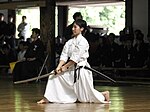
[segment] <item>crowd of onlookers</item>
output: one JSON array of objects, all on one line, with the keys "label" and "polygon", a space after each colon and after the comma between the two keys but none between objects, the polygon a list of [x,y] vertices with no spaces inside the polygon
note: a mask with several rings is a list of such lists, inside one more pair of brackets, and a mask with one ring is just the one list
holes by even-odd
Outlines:
[{"label": "crowd of onlookers", "polygon": [[27,41],[19,39],[17,41],[15,38],[15,42],[19,41],[18,42],[18,45],[13,48],[7,43],[2,44],[2,45],[0,48],[0,65],[4,66],[0,68],[2,72],[6,74],[7,73],[11,73],[13,77],[13,81],[16,81],[30,78],[35,77],[36,77],[39,71],[40,67],[43,63],[45,58],[45,47],[43,43],[39,37],[40,35],[40,29],[36,28],[33,28],[32,30],[32,34],[30,39],[33,41]]},{"label": "crowd of onlookers", "polygon": [[4,19],[4,14],[2,13],[0,13],[0,65],[9,65],[9,63],[17,60],[17,56],[15,48],[15,43],[16,45],[15,41],[16,39],[15,40],[16,26],[14,22],[13,24],[13,18],[12,16],[8,16],[8,22],[5,22]]},{"label": "crowd of onlookers", "polygon": [[[8,22],[5,22],[4,19],[4,14],[0,13],[0,72],[5,73],[3,74],[9,73],[13,74],[13,81],[15,81],[25,79],[32,77],[37,76],[39,69],[40,65],[41,67],[44,61],[45,57],[44,51],[45,53],[45,47],[43,43],[40,38],[40,29],[36,28],[34,28],[33,27],[31,36],[29,37],[26,36],[27,32],[30,30],[29,27],[28,23],[26,21],[26,16],[22,16],[22,22],[18,25],[17,29],[15,24],[13,21],[13,17],[11,16],[8,17]],[[16,38],[16,29],[19,33],[18,34],[18,38]]]},{"label": "crowd of onlookers", "polygon": [[[25,41],[24,39],[24,35],[20,35],[19,39],[16,38],[16,30],[17,28],[19,33],[19,29],[21,33],[21,28],[22,30],[22,32],[24,32],[23,30],[26,28],[22,27],[24,26],[22,25],[21,26],[20,28],[20,25],[16,28],[16,25],[14,21],[14,17],[11,15],[8,16],[8,20],[6,23],[5,18],[5,17],[3,13],[0,13],[0,65],[4,65],[9,66],[9,63],[14,62],[20,60],[22,53],[20,52],[25,52],[28,46],[29,42],[30,41]],[[26,22],[20,22],[23,24],[24,23]],[[23,18],[26,18],[24,15]]]},{"label": "crowd of onlookers", "polygon": [[121,31],[119,36],[114,35],[116,34],[110,33],[109,35],[103,36],[97,35],[99,34],[89,33],[86,36],[86,37],[89,42],[90,46],[90,50],[89,52],[90,54],[89,59],[89,63],[94,66],[107,67],[118,67],[116,68],[124,67],[128,67],[128,68],[132,67],[136,68],[141,67],[145,68],[146,67],[150,67],[150,44],[145,42],[144,39],[144,35],[141,30],[136,30],[132,33],[127,34],[126,31],[126,29],[125,29]]},{"label": "crowd of onlookers", "polygon": [[[115,35],[114,33],[111,33],[107,35],[103,35],[103,36],[98,33],[87,31],[85,35],[84,34],[85,37],[88,41],[90,46],[89,51],[89,55],[88,62],[89,62],[91,66],[108,67],[122,68],[126,67],[127,68],[145,68],[150,67],[150,44],[149,42],[144,40],[145,39],[144,35],[142,31],[138,29],[134,31],[127,33],[126,28],[125,28],[119,32],[119,35]],[[57,48],[58,54],[59,54],[63,45],[60,44]]]},{"label": "crowd of onlookers", "polygon": [[[86,33],[84,34],[83,34],[88,41],[90,45],[89,52],[90,55],[88,59],[89,62],[92,66],[109,67],[149,67],[150,65],[150,45],[149,43],[145,43],[144,39],[144,35],[142,31],[138,29],[134,31],[130,28],[124,28],[121,32],[120,30],[119,35],[115,35],[114,33],[106,34],[102,36],[100,33],[89,30],[91,29],[90,26],[86,29]],[[73,23],[69,25],[68,26],[65,31],[63,36],[64,36],[66,40],[70,39],[73,36],[72,31],[72,27]],[[73,16],[74,21],[76,21],[78,19],[83,19],[82,15],[80,12],[76,12]]]},{"label": "crowd of onlookers", "polygon": [[[91,66],[108,67],[123,68],[121,67],[132,68],[136,68],[140,67],[141,68],[145,68],[150,67],[150,44],[148,41],[147,44],[144,40],[144,35],[141,30],[137,30],[128,32],[126,28],[121,31],[120,31],[119,35],[115,35],[114,33],[109,33],[111,34],[101,36],[99,33],[89,32],[87,29],[87,31],[84,35],[85,37],[88,41],[90,46],[89,51],[89,55],[88,62],[89,62]],[[20,32],[18,35],[19,39],[15,39],[16,28],[15,24],[13,22],[13,17],[11,16],[8,17],[8,21],[7,24],[4,20],[4,16],[1,12],[0,15],[0,65],[5,65],[10,66],[8,65],[12,62],[20,61],[24,60],[24,56],[28,48],[31,43],[31,38],[26,39],[26,42],[24,39],[25,35],[24,35],[26,31]],[[26,27],[27,23],[25,22],[26,16],[22,16],[22,23],[17,27],[18,31],[21,31],[21,29]],[[60,55],[61,51],[63,47],[63,44],[59,43],[59,44],[60,45],[56,44],[56,52]],[[77,13],[76,16],[81,16],[80,18],[82,18],[81,13]],[[70,38],[69,36],[66,40]]]}]

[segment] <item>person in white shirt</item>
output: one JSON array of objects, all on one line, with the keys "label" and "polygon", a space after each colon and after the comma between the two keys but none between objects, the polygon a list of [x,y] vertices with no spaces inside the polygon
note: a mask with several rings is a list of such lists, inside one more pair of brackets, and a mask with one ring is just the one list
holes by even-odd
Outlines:
[{"label": "person in white shirt", "polygon": [[[72,30],[73,32],[74,37],[67,41],[63,49],[61,54],[59,63],[56,69],[55,70],[56,74],[54,75],[49,76],[49,77],[45,92],[44,97],[43,99],[37,102],[38,104],[49,103],[49,102],[56,103],[72,103],[79,102],[98,103],[110,103],[109,98],[109,91],[100,92],[95,89],[94,90],[92,72],[84,68],[84,66],[91,67],[87,61],[88,56],[89,58],[89,46],[88,41],[84,38],[82,34],[85,30],[87,25],[85,20],[77,19],[73,24]],[[78,69],[81,66],[83,66],[82,68]]]},{"label": "person in white shirt", "polygon": [[29,38],[30,25],[26,22],[27,17],[26,16],[22,16],[22,22],[19,24],[17,29],[19,33],[18,36],[18,37],[23,38],[26,40],[28,38]]}]

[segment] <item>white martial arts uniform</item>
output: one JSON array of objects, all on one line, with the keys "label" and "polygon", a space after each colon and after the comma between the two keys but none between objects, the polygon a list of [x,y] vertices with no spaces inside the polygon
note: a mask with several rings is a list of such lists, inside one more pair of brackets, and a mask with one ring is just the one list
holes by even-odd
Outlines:
[{"label": "white martial arts uniform", "polygon": [[[80,69],[80,73],[78,76],[78,69],[76,73],[77,75],[76,81],[74,84],[74,69],[75,71],[74,65],[67,70],[67,71],[62,73],[58,75],[54,75],[50,76],[49,77],[44,96],[45,97],[51,102],[60,103],[73,103],[77,101],[77,100],[81,102],[87,102],[102,103],[106,103],[105,98],[102,94],[102,93],[94,89],[93,83],[93,79],[92,72],[86,69],[82,68]],[[88,51],[89,47],[89,45],[86,39],[80,34],[77,38],[73,38],[71,39],[67,42],[66,43],[64,47],[61,55],[60,60],[64,60],[66,62],[68,59],[72,60],[77,63],[76,69],[77,68],[80,66],[86,66],[90,67],[90,66],[87,61],[87,59],[89,55]]]}]

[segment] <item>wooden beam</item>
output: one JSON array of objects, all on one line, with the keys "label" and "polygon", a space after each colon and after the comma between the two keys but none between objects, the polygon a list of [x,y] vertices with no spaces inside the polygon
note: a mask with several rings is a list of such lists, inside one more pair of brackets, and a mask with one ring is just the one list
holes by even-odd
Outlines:
[{"label": "wooden beam", "polygon": [[82,5],[92,4],[96,4],[109,3],[115,3],[122,2],[125,0],[56,0],[56,5],[58,5],[65,6],[63,5],[68,6]]},{"label": "wooden beam", "polygon": [[39,7],[37,6],[41,7],[45,7],[45,0],[38,0],[30,1],[32,0],[28,1],[19,1],[5,2],[0,2],[0,7],[1,11],[3,9],[16,9],[21,8],[34,7]]},{"label": "wooden beam", "polygon": [[[0,2],[0,9],[14,9],[21,8],[34,7],[38,6],[41,7],[45,7],[46,5],[46,0],[21,0],[19,1],[12,1],[4,2]],[[118,2],[122,2],[125,0],[56,0],[56,5],[60,5],[64,6],[65,4],[65,6],[78,5],[94,4],[109,3]]]},{"label": "wooden beam", "polygon": [[[4,2],[0,2],[0,10],[5,9],[15,9],[22,8],[33,7],[37,7],[37,6],[41,7],[45,7],[46,5],[46,0],[21,0],[19,1],[12,1]],[[94,4],[108,3],[121,2],[124,0],[56,0],[56,5],[67,6],[75,5],[79,5]]]}]

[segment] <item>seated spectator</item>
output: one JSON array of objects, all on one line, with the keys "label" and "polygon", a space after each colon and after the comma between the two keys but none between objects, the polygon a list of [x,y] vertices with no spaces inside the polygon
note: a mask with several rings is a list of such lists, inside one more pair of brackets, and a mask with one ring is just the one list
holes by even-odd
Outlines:
[{"label": "seated spectator", "polygon": [[9,63],[14,62],[17,60],[17,54],[15,50],[10,48],[11,47],[7,44],[4,44],[0,50],[0,65],[5,66],[7,66],[2,68],[1,67],[1,72],[2,70],[4,74],[8,74],[9,72]]},{"label": "seated spectator", "polygon": [[116,35],[112,33],[110,33],[104,42],[104,45],[102,47],[103,51],[102,54],[103,56],[102,61],[102,65],[105,67],[118,67],[118,63],[120,62],[120,46],[116,43],[115,43],[114,39],[115,41]]},{"label": "seated spectator", "polygon": [[18,59],[17,57],[18,61],[22,61],[25,60],[25,56],[24,58],[27,48],[28,48],[27,42],[23,41],[22,40],[19,44],[18,49],[19,47],[18,51],[19,49],[18,55]]},{"label": "seated spectator", "polygon": [[136,42],[134,48],[134,52],[133,63],[132,67],[144,67],[145,65],[145,63],[148,57],[148,45],[145,43],[144,42],[143,37],[144,39],[144,34],[142,33],[140,33],[136,35]]},{"label": "seated spectator", "polygon": [[17,53],[12,49],[11,49],[9,45],[5,44],[2,46],[1,52],[1,56],[4,58],[1,58],[0,63],[4,65],[10,65],[8,64],[17,60]]},{"label": "seated spectator", "polygon": [[133,43],[133,38],[132,38],[128,36],[127,36],[123,39],[122,40],[122,45],[120,46],[121,50],[120,49],[121,54],[120,67],[128,67],[128,68],[132,66],[133,62],[133,55],[134,57],[133,50],[134,52]]},{"label": "seated spectator", "polygon": [[32,42],[29,46],[26,52],[24,58],[25,56],[25,61],[23,61],[16,63],[16,64],[13,71],[13,81],[17,81],[26,79],[35,77],[38,74],[37,71],[42,64],[43,64],[44,58],[44,46],[42,42],[39,37],[40,35],[40,30],[36,28],[33,28],[32,30],[32,34],[31,39],[32,37]]},{"label": "seated spectator", "polygon": [[92,33],[88,33],[86,36],[87,40],[88,41],[90,46],[89,51],[89,55],[88,62],[89,62],[91,66],[100,66],[101,65],[102,57],[102,45],[103,41],[102,37],[101,37],[97,34]]},{"label": "seated spectator", "polygon": [[150,68],[150,38],[149,35],[147,39],[148,39],[147,47],[148,45],[148,56],[146,62],[145,68]]}]

